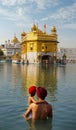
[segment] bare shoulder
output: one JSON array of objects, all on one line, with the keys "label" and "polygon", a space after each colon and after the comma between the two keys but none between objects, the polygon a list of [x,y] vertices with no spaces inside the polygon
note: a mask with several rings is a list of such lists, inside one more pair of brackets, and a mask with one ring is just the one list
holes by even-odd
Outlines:
[{"label": "bare shoulder", "polygon": [[48,107],[52,108],[52,105],[50,104],[46,101],[44,102],[46,103]]},{"label": "bare shoulder", "polygon": [[52,105],[50,104],[49,105],[52,109]]},{"label": "bare shoulder", "polygon": [[29,95],[28,99],[32,99],[31,95],[30,97]]},{"label": "bare shoulder", "polygon": [[48,104],[49,109],[53,110],[52,109],[52,105],[50,104]]}]

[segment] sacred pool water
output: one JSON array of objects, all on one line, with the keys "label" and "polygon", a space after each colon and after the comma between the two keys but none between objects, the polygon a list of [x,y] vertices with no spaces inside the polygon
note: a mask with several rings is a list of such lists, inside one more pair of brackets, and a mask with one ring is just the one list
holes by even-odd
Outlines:
[{"label": "sacred pool water", "polygon": [[[0,63],[0,130],[76,130],[76,64],[67,64],[66,66],[62,66],[44,65],[37,65],[33,64],[25,65],[16,64],[6,63]],[[46,99],[53,107],[53,118],[51,122],[50,120],[44,121],[37,121],[37,123],[28,123],[22,118],[22,114],[26,111],[27,107],[27,96],[28,98],[27,88],[31,85],[42,86],[46,88],[48,92]]]}]

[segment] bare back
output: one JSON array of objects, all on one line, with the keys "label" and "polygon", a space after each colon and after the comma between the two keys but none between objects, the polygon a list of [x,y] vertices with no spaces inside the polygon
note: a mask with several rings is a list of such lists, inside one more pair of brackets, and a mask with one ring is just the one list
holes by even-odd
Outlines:
[{"label": "bare back", "polygon": [[37,103],[39,104],[32,103],[31,105],[32,111],[32,119],[47,119],[48,117],[52,117],[52,106],[49,104],[45,102],[41,103]]}]

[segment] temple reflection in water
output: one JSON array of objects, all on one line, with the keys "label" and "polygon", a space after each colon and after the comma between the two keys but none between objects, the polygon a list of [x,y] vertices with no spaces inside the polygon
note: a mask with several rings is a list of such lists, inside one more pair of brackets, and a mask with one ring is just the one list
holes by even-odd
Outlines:
[{"label": "temple reflection in water", "polygon": [[54,93],[55,90],[57,86],[57,70],[55,69],[58,69],[54,66],[49,66],[48,64],[46,65],[37,65],[32,64],[28,65],[24,66],[26,65],[22,66],[21,67],[21,72],[22,84],[21,82],[22,86],[22,89],[25,90],[30,86],[33,85],[38,86],[42,86],[46,88],[48,88],[46,89],[50,92],[48,93]]}]

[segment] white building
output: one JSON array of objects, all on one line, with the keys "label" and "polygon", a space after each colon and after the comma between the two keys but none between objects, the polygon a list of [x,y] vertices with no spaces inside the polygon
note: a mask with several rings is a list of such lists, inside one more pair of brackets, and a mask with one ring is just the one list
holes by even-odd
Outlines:
[{"label": "white building", "polygon": [[63,58],[61,57],[65,54],[66,55],[66,59],[70,61],[72,60],[76,61],[76,48],[60,48],[60,52],[58,52],[58,57]]},{"label": "white building", "polygon": [[11,41],[9,40],[5,42],[6,56],[8,57],[13,55],[17,53],[20,54],[21,52],[20,42],[19,41],[16,37],[15,35],[14,37]]}]

